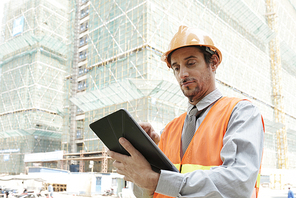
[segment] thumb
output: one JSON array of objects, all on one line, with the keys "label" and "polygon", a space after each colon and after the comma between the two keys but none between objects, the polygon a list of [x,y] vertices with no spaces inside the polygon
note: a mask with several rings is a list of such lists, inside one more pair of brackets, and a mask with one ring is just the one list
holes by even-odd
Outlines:
[{"label": "thumb", "polygon": [[140,152],[138,151],[137,151],[131,143],[126,139],[122,137],[120,139],[119,137],[119,142],[124,148],[132,157],[138,154]]}]

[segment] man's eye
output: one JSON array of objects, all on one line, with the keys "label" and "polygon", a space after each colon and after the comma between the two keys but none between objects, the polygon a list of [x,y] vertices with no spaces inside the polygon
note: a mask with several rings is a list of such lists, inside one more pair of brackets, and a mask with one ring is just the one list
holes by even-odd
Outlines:
[{"label": "man's eye", "polygon": [[193,61],[190,61],[186,64],[191,65],[193,65],[197,62]]},{"label": "man's eye", "polygon": [[173,69],[174,71],[178,71],[180,69],[178,67],[174,67]]}]

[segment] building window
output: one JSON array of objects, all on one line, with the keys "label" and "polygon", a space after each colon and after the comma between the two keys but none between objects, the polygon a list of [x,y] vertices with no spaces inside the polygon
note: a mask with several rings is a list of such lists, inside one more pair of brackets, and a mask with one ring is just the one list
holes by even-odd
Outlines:
[{"label": "building window", "polygon": [[81,24],[80,29],[81,32],[85,30],[85,28],[84,24]]},{"label": "building window", "polygon": [[81,14],[80,18],[83,18],[85,15],[85,11],[83,10],[81,10]]},{"label": "building window", "polygon": [[88,71],[88,69],[86,67],[88,66],[84,65],[80,67],[79,66],[78,73],[79,76],[86,74]]},{"label": "building window", "polygon": [[81,75],[83,75],[84,71],[85,70],[81,67],[79,67],[78,73],[79,77]]},{"label": "building window", "polygon": [[84,45],[84,38],[80,38],[79,45],[82,46]]},{"label": "building window", "polygon": [[81,80],[83,81],[79,81],[78,84],[78,91],[83,91],[87,89],[88,85],[87,86],[87,81],[85,80]]},{"label": "building window", "polygon": [[88,2],[90,0],[81,0],[81,4],[84,4]]},{"label": "building window", "polygon": [[81,10],[80,15],[80,19],[81,19],[85,17],[89,14],[89,7],[84,8],[86,9]]},{"label": "building window", "polygon": [[76,135],[76,139],[82,139],[82,131],[81,130],[77,130]]},{"label": "building window", "polygon": [[85,36],[80,38],[79,41],[79,47],[86,45],[88,40],[87,35],[86,34]]},{"label": "building window", "polygon": [[86,23],[82,23],[80,26],[80,32],[86,31],[88,28],[88,22],[84,22]]},{"label": "building window", "polygon": [[87,58],[88,52],[89,51],[86,50],[79,52],[79,60],[82,61],[83,61]]},{"label": "building window", "polygon": [[82,114],[83,112],[78,106],[77,109],[76,113],[78,114]]},{"label": "building window", "polygon": [[85,53],[81,52],[79,54],[79,59],[82,60],[84,59],[84,54]]}]

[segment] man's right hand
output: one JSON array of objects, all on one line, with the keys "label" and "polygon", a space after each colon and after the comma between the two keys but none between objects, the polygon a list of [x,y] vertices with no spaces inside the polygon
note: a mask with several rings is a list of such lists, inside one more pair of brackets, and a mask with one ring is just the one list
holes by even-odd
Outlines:
[{"label": "man's right hand", "polygon": [[158,144],[160,140],[160,136],[159,134],[155,132],[151,124],[147,122],[141,122],[139,123],[138,123],[143,129],[150,137],[154,142],[158,145]]}]

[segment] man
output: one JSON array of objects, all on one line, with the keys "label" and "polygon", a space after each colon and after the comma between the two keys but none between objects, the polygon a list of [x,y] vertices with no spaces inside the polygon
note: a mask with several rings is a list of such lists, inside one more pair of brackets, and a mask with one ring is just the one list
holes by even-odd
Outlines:
[{"label": "man", "polygon": [[7,189],[5,192],[6,198],[10,197],[9,196],[9,191]]},{"label": "man", "polygon": [[51,183],[48,185],[48,193],[49,193],[48,197],[53,198],[53,187]]},{"label": "man", "polygon": [[294,194],[292,190],[291,191],[290,187],[288,187],[288,198],[294,198]]},{"label": "man", "polygon": [[172,39],[168,51],[163,54],[162,58],[173,71],[183,93],[188,99],[188,111],[166,125],[160,138],[149,123],[139,123],[142,127],[172,162],[179,169],[180,173],[162,170],[158,173],[154,172],[144,157],[124,138],[118,139],[122,146],[129,152],[131,157],[108,151],[109,156],[116,160],[113,164],[119,174],[124,175],[125,180],[135,183],[134,192],[137,197],[213,197],[248,198],[257,196],[259,185],[255,185],[259,173],[262,156],[264,128],[262,117],[257,108],[249,101],[235,98],[223,97],[215,85],[215,76],[216,70],[222,60],[222,55],[209,36],[197,29],[180,26],[179,30]]}]

